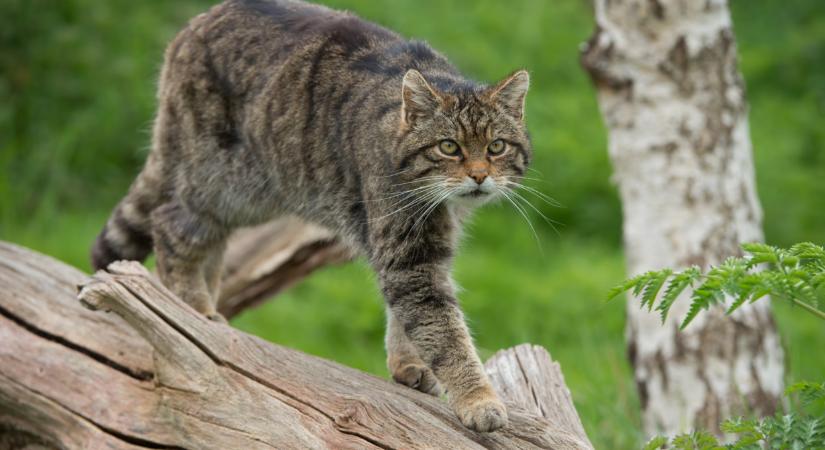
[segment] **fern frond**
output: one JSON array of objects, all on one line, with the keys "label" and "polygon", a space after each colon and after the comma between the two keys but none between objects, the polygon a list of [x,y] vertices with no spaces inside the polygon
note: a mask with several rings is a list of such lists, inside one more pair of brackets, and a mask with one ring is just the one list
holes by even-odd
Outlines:
[{"label": "fern frond", "polygon": [[754,255],[761,254],[776,254],[776,248],[767,244],[758,242],[753,242],[751,243],[746,243],[741,245],[742,249],[749,253]]},{"label": "fern frond", "polygon": [[743,250],[744,250],[751,255],[748,261],[748,268],[751,268],[759,264],[766,263],[775,264],[779,262],[779,256],[776,248],[763,243],[747,243],[742,245]]},{"label": "fern frond", "polygon": [[[615,298],[621,293],[630,291],[632,295],[640,299],[642,307],[659,310],[663,323],[677,298],[689,287],[700,284],[691,294],[689,310],[679,327],[684,328],[695,319],[699,312],[716,305],[723,304],[728,296],[733,299],[725,314],[731,314],[747,302],[752,303],[769,295],[789,302],[824,320],[825,311],[820,310],[818,305],[825,302],[825,248],[811,243],[796,244],[789,249],[782,249],[759,243],[742,245],[748,256],[727,258],[722,264],[710,268],[704,275],[698,267],[692,267],[680,272],[666,268],[641,274],[627,280],[610,290],[607,299]],[[757,270],[756,265],[768,263],[766,270]],[[657,306],[657,296],[664,290]]]},{"label": "fern frond", "polygon": [[810,449],[821,448],[825,447],[825,426],[823,426],[824,419],[820,417],[818,418],[809,418],[801,420],[798,427],[797,443],[799,444],[797,448]]},{"label": "fern frond", "polygon": [[[727,420],[720,424],[720,428],[724,433],[736,436],[736,441],[723,445],[719,444],[715,437],[703,430],[676,436],[669,442],[667,438],[659,437],[649,441],[645,449],[658,449],[662,448],[720,450],[724,449],[751,450],[778,449],[825,450],[825,417],[806,414],[800,411],[792,411],[786,414],[777,413],[775,416],[758,419],[748,419],[740,417]],[[810,392],[815,399],[825,398],[825,383],[800,382],[786,389],[786,395],[797,392],[802,393]]]},{"label": "fern frond", "polygon": [[720,429],[726,433],[738,434],[741,433],[752,433],[757,431],[757,421],[752,419],[745,419],[742,417],[736,417],[738,418],[729,419],[725,421],[720,425]]},{"label": "fern frond", "polygon": [[688,312],[683,321],[680,325],[680,329],[684,329],[690,322],[692,322],[701,310],[707,310],[712,306],[720,303],[724,300],[724,295],[717,285],[708,280],[693,292],[691,299],[692,302],[689,308]]},{"label": "fern frond", "polygon": [[739,417],[727,420],[720,425],[720,428],[723,432],[738,435],[737,441],[730,445],[729,448],[741,450],[760,449],[762,448],[760,443],[766,438],[758,429],[759,421],[752,419],[746,419]]},{"label": "fern frond", "polygon": [[662,436],[656,436],[649,440],[643,448],[643,450],[658,450],[666,447],[669,442],[669,438]]},{"label": "fern frond", "polygon": [[825,248],[821,246],[808,242],[804,242],[802,243],[798,243],[794,245],[789,249],[789,253],[802,259],[819,260],[825,260]]},{"label": "fern frond", "polygon": [[625,281],[609,290],[607,296],[607,302],[615,298],[621,294],[629,290],[634,289],[643,281],[645,280],[648,274],[644,273],[626,280]]},{"label": "fern frond", "polygon": [[731,314],[745,303],[754,295],[754,291],[760,286],[761,278],[758,274],[749,274],[742,277],[739,281],[739,291],[733,303],[728,308],[726,312],[727,316]]},{"label": "fern frond", "polygon": [[634,285],[631,292],[634,297],[639,297],[642,292],[649,282],[651,278],[655,276],[657,272],[653,271],[649,271],[641,275],[641,279]]},{"label": "fern frond", "polygon": [[[696,266],[677,273],[667,268],[642,274],[628,280],[611,290],[610,298],[628,290],[641,299],[641,306],[658,310],[664,322],[677,298],[688,288],[698,284],[691,294],[689,310],[679,327],[684,328],[696,318],[700,311],[725,302],[729,296],[734,300],[726,310],[726,314],[731,314],[746,303],[756,301],[768,295],[787,301],[825,321],[825,311],[819,309],[818,305],[825,302],[825,248],[811,243],[801,243],[785,249],[757,243],[743,245],[746,257],[731,257],[704,273]],[[810,415],[803,409],[817,403],[814,409],[821,408],[825,396],[825,383],[801,382],[787,388],[786,395],[798,394],[800,400],[790,412],[756,420],[740,418],[724,422],[720,427],[723,432],[736,435],[736,441],[721,446],[713,435],[700,430],[672,438],[658,437],[648,442],[645,448],[651,450],[663,448],[702,450],[734,449],[745,450],[784,449],[825,450],[825,416]],[[664,288],[658,303],[655,302]]]},{"label": "fern frond", "polygon": [[797,422],[796,414],[790,413],[777,417],[774,423],[777,431],[776,433],[783,444],[787,444],[795,440],[795,430]]},{"label": "fern frond", "polygon": [[803,405],[808,405],[823,399],[825,399],[825,382],[819,383],[804,381],[793,384],[786,389],[786,395],[797,393]]},{"label": "fern frond", "polygon": [[711,450],[724,449],[719,444],[718,440],[711,434],[705,431],[695,431],[688,434],[684,434],[676,437],[673,440],[672,445],[674,449],[685,450]]},{"label": "fern frond", "polygon": [[692,287],[692,285],[702,277],[701,271],[698,266],[693,266],[673,276],[664,292],[661,300],[659,304],[656,308],[660,313],[663,324],[666,319],[671,307],[680,294],[688,287]]},{"label": "fern frond", "polygon": [[643,290],[641,299],[643,308],[647,304],[648,311],[652,310],[657,296],[665,282],[670,276],[672,273],[672,269],[664,269],[657,272],[651,272],[646,284]]}]

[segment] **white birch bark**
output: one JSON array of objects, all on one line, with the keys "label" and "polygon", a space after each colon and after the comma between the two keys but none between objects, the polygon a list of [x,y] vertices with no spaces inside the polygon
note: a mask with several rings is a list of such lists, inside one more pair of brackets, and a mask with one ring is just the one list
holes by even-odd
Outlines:
[{"label": "white birch bark", "polygon": [[[706,268],[740,252],[740,243],[762,240],[761,209],[757,198],[743,80],[737,69],[736,50],[728,6],[726,0],[595,0],[596,30],[583,49],[582,62],[596,85],[600,108],[609,132],[609,152],[623,205],[624,241],[629,275],[665,267],[683,268],[694,264]],[[673,434],[700,427],[719,433],[719,421],[739,413],[771,414],[777,408],[783,387],[783,352],[767,300],[743,308],[728,319],[721,308],[701,315],[683,333],[677,330],[689,303],[684,295],[674,306],[668,322],[662,326],[658,314],[641,310],[637,302],[628,302],[626,338],[641,402],[645,432]]]}]

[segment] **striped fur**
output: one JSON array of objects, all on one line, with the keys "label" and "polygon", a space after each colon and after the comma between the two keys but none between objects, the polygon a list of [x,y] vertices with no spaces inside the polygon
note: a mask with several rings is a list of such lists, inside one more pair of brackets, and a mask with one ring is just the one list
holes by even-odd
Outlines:
[{"label": "striped fur", "polygon": [[151,230],[150,213],[158,206],[160,197],[160,190],[157,186],[160,182],[158,169],[156,165],[157,158],[150,156],[144,169],[133,183],[126,197],[118,204],[106,225],[96,239],[91,252],[91,260],[94,270],[104,269],[112,262],[119,260],[131,260],[142,261],[151,253],[153,245]]},{"label": "striped fur", "polygon": [[162,282],[201,313],[220,320],[215,308],[222,253],[231,230],[290,214],[331,229],[368,260],[376,272],[388,306],[387,360],[394,380],[429,393],[448,392],[450,403],[466,427],[487,432],[504,426],[508,415],[485,378],[456,298],[449,272],[462,221],[474,207],[504,195],[519,182],[532,157],[523,115],[529,76],[522,70],[489,87],[463,77],[446,59],[423,42],[404,40],[395,33],[349,14],[293,0],[230,0],[193,19],[168,47],[160,80],[152,150],[147,164],[108,222],[92,251],[93,266],[103,268],[115,259],[144,259],[151,248],[155,253]]}]

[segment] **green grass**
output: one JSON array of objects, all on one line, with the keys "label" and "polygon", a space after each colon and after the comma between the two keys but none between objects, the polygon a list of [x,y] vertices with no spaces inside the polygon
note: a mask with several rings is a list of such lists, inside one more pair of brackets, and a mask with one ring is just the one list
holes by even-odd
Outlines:
[{"label": "green grass", "polygon": [[[625,353],[623,329],[625,303],[620,300],[607,303],[604,299],[608,289],[624,276],[622,253],[603,243],[541,231],[539,246],[526,224],[504,207],[489,207],[478,214],[466,237],[456,264],[455,277],[462,289],[460,299],[484,360],[499,349],[526,342],[545,346],[560,364],[585,427],[597,448],[636,449],[641,441],[638,401]],[[386,377],[383,343],[384,309],[372,272],[361,260],[350,264],[322,269],[284,294],[232,320],[235,327],[278,343]],[[17,242],[89,271],[87,249],[108,212],[102,211],[67,213],[8,229],[1,238]],[[812,356],[825,342],[820,321],[781,302],[774,307],[789,361],[789,380],[819,380],[825,372],[825,362]]]},{"label": "green grass", "polygon": [[[533,216],[542,243],[538,246],[522,219],[508,208],[489,208],[477,216],[457,260],[455,277],[464,290],[460,297],[482,356],[525,341],[544,345],[560,363],[586,428],[597,448],[632,449],[640,444],[638,402],[624,351],[624,302],[604,303],[606,290],[624,277],[621,243],[621,208],[610,178],[605,135],[591,83],[578,64],[578,47],[592,32],[592,10],[585,0],[481,0],[472,2],[428,0],[328,0],[329,5],[347,8],[411,37],[424,39],[449,57],[472,78],[492,81],[522,66],[533,75],[526,109],[536,151],[535,164],[543,180],[532,185],[562,202],[564,208],[541,207],[543,212],[561,223],[558,234]],[[143,163],[154,106],[154,89],[164,45],[188,19],[212,3],[205,0],[107,2],[92,0],[7,0],[0,3],[0,189],[0,239],[18,242],[88,271],[88,248],[111,210]],[[825,243],[825,182],[825,14],[823,0],[732,0],[735,29],[751,107],[750,123],[767,240],[779,246],[806,240]],[[384,376],[383,309],[372,274],[361,262],[324,269],[274,300],[235,319],[234,325],[271,340]],[[776,316],[788,354],[789,380],[822,380],[825,362],[815,351],[825,346],[822,324],[783,304],[775,306]]]}]

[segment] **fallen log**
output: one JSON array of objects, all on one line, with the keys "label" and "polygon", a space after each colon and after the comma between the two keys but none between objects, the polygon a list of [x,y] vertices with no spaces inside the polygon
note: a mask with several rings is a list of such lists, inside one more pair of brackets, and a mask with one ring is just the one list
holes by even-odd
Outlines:
[{"label": "fallen log", "polygon": [[351,257],[349,250],[335,239],[332,233],[324,229],[293,218],[287,218],[240,230],[234,233],[230,240],[224,260],[224,266],[218,310],[227,318],[231,318],[243,310],[256,305],[289,287],[319,267],[347,262]]},{"label": "fallen log", "polygon": [[138,449],[149,448],[281,449],[300,448],[528,448],[591,449],[560,371],[543,348],[525,345],[498,353],[485,365],[498,391],[509,407],[511,423],[497,433],[475,433],[464,428],[442,400],[347,367],[258,339],[223,324],[208,321],[180,301],[138,263],[118,262],[91,277],[62,263],[14,245],[0,242],[0,389],[0,448]]}]

